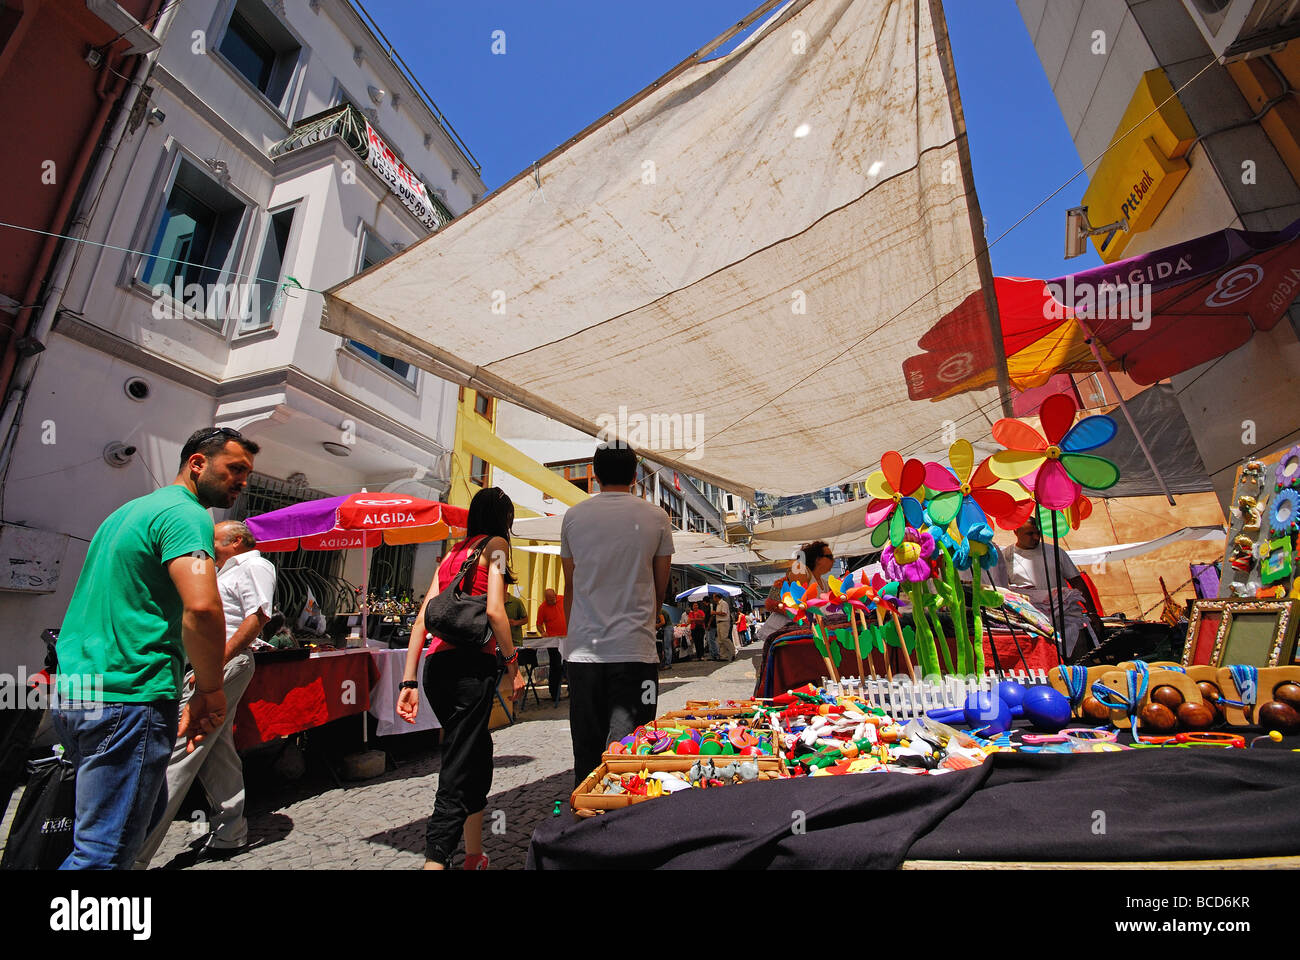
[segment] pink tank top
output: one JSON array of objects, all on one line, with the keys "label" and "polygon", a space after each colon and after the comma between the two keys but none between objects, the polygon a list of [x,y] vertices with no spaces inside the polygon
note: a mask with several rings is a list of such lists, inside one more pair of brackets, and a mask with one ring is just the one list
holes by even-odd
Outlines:
[{"label": "pink tank top", "polygon": [[[485,537],[480,536],[464,540],[445,556],[439,567],[438,581],[443,590],[454,579],[466,559],[479,543],[485,542]],[[472,580],[468,590],[471,595],[481,595],[487,592],[489,574],[487,565],[478,565],[473,569]],[[433,654],[449,650],[462,649],[431,635],[431,639],[427,653]],[[495,636],[482,647],[482,652],[489,655],[495,655],[497,648]],[[468,582],[471,578],[468,573],[466,579]]]}]

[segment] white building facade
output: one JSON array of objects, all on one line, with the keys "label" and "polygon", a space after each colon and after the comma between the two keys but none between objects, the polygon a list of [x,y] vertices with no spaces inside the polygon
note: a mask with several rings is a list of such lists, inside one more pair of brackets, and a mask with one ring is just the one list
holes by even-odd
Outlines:
[{"label": "white building facade", "polygon": [[[486,191],[472,156],[360,10],[345,0],[191,0],[167,9],[158,27],[163,44],[141,99],[88,217],[87,244],[80,244],[59,311],[25,400],[3,491],[3,520],[13,554],[34,553],[47,574],[36,588],[0,590],[0,608],[9,626],[0,645],[0,672],[42,660],[41,629],[60,624],[90,540],[101,521],[120,504],[173,481],[185,437],[204,425],[232,426],[260,444],[258,482],[234,512],[239,516],[313,496],[383,489],[436,498],[446,493],[455,426],[456,386],[319,329],[324,290],[416,241],[472,206]],[[404,558],[417,595],[429,581],[440,545],[422,545]],[[363,572],[359,553],[334,560],[328,575],[360,585]]]}]

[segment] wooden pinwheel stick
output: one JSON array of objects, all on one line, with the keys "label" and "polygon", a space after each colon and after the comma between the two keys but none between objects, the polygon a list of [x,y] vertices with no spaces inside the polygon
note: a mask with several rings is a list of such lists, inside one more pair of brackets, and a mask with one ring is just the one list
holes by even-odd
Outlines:
[{"label": "wooden pinwheel stick", "polygon": [[[891,608],[889,612],[899,641],[899,647],[909,677],[915,682],[916,678],[910,655],[907,649],[900,622],[896,611]],[[877,614],[880,625],[883,626],[884,620],[884,612],[878,605]],[[893,672],[891,668],[890,673],[892,680]]]},{"label": "wooden pinwheel stick", "polygon": [[[859,679],[864,679],[866,675],[861,649],[861,628],[859,627],[858,612],[856,608],[845,605],[850,615],[850,625],[854,638],[854,648],[859,669],[858,675]],[[874,667],[872,667],[872,675],[875,679]]]},{"label": "wooden pinwheel stick", "polygon": [[814,635],[820,640],[818,647],[828,671],[828,677],[838,685],[840,678],[829,655],[829,645],[827,641],[823,618],[818,614],[813,614],[815,625]]}]

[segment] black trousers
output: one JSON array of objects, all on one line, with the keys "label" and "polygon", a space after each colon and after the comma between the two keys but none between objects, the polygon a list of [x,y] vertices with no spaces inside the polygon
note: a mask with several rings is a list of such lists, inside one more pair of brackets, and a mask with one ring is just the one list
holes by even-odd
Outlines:
[{"label": "black trousers", "polygon": [[700,626],[693,626],[691,630],[691,634],[696,654],[696,658],[702,660],[704,656],[705,641],[704,643],[705,629],[702,625]]},{"label": "black trousers", "polygon": [[608,745],[630,734],[638,726],[649,722],[657,716],[658,663],[584,663],[569,661],[567,665],[569,685],[570,724],[575,764],[574,786],[579,785],[601,762],[601,757]]},{"label": "black trousers", "polygon": [[552,647],[547,649],[549,657],[548,680],[548,687],[551,698],[554,703],[558,704],[560,697],[560,691],[564,673],[564,667],[559,647]]},{"label": "black trousers", "polygon": [[428,655],[425,662],[424,690],[442,727],[441,767],[433,812],[428,821],[426,836],[426,859],[446,865],[457,846],[467,817],[484,809],[492,781],[493,745],[488,731],[498,677],[497,657],[473,651],[453,650]]}]

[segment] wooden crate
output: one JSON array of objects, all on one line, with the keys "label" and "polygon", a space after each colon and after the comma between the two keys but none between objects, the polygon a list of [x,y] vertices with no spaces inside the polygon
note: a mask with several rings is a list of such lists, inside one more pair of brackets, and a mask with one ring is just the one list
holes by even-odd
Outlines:
[{"label": "wooden crate", "polygon": [[[635,774],[641,771],[685,773],[701,757],[670,755],[655,757],[636,757],[610,756],[587,777],[571,794],[571,810],[579,817],[593,816],[606,810],[621,809],[636,803],[656,798],[623,794],[592,794],[593,790],[607,774]],[[783,758],[777,757],[726,757],[725,761],[754,760],[759,764],[759,780],[782,779],[788,775]],[[741,786],[733,784],[724,789]]]}]

